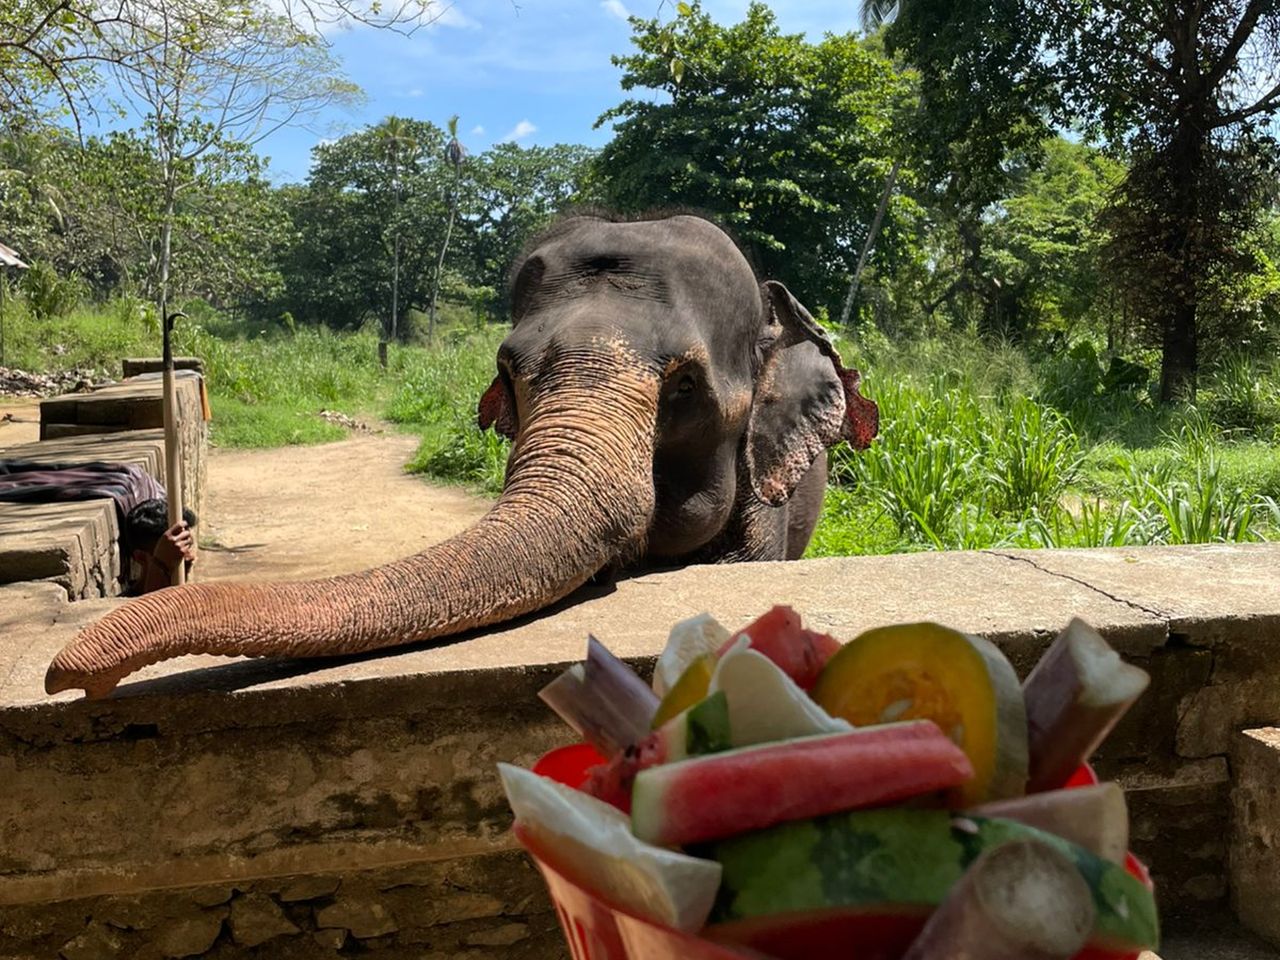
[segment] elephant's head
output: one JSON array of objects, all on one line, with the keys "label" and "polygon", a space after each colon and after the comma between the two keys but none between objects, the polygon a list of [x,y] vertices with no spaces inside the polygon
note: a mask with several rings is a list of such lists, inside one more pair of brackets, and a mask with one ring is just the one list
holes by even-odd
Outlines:
[{"label": "elephant's head", "polygon": [[453,634],[538,610],[569,594],[605,566],[648,556],[673,559],[691,556],[720,535],[745,500],[760,506],[783,504],[823,448],[843,437],[864,448],[876,433],[876,407],[857,393],[857,372],[847,371],[807,311],[777,282],[758,283],[747,261],[725,233],[703,219],[683,216],[631,223],[584,216],[563,221],[542,237],[512,273],[512,330],[498,352],[498,376],[480,400],[480,422],[514,439],[503,492],[491,511],[470,529],[413,557],[357,574],[299,583],[209,583],[166,589],[130,602],[89,628],[54,658],[45,681],[49,693],[80,686],[91,696],[107,694],[123,676],[149,663],[188,653],[260,656],[322,656],[355,653]]}]

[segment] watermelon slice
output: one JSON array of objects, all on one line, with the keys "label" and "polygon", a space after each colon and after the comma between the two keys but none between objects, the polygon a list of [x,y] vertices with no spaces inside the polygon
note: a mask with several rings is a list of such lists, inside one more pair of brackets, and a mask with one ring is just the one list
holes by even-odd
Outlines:
[{"label": "watermelon slice", "polygon": [[739,638],[748,637],[750,646],[774,662],[804,690],[812,688],[826,663],[842,647],[838,641],[827,635],[804,629],[799,614],[789,606],[776,605],[750,625],[734,634],[718,651],[721,656],[734,647]]},{"label": "watermelon slice", "polygon": [[788,821],[856,808],[891,803],[959,785],[972,776],[972,768],[963,752],[930,721],[918,721],[754,746],[644,769],[636,776],[632,797],[632,829],[638,838],[660,846],[677,846],[731,836]]},{"label": "watermelon slice", "polygon": [[1137,952],[1158,947],[1158,921],[1152,892],[1121,867],[1056,836],[1013,821],[902,808],[855,811],[791,823],[697,848],[694,852],[720,862],[724,869],[721,888],[706,934],[714,939],[746,945],[785,960],[836,955],[857,960],[886,960],[899,956],[970,864],[985,851],[1017,839],[1036,839],[1070,856],[1092,890],[1097,915],[1090,943],[1096,950]]},{"label": "watermelon slice", "polygon": [[696,931],[704,924],[718,887],[721,870],[719,864],[643,844],[631,834],[626,818],[617,810],[583,793],[518,767],[499,763],[499,774],[519,827],[562,876],[633,915],[683,931]]},{"label": "watermelon slice", "polygon": [[607,763],[592,769],[583,789],[589,794],[626,812],[630,811],[632,788],[635,777],[641,770],[695,756],[727,750],[733,745],[730,736],[730,718],[726,696],[720,693],[709,697],[675,717],[642,741],[617,754]]}]

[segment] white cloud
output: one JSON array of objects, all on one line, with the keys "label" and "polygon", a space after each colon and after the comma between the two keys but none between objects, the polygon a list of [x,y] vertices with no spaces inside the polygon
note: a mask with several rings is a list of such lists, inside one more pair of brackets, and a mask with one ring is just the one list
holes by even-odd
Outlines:
[{"label": "white cloud", "polygon": [[515,142],[528,137],[537,131],[538,127],[527,119],[521,119],[508,134],[501,138],[500,142]]},{"label": "white cloud", "polygon": [[602,0],[600,6],[611,15],[625,21],[630,16],[630,12],[621,0]]},{"label": "white cloud", "polygon": [[485,132],[485,128],[481,125],[477,125],[469,132],[474,136],[482,136]]},{"label": "white cloud", "polygon": [[421,87],[415,87],[407,91],[406,96],[413,98],[415,98],[423,96],[424,92]]},{"label": "white cloud", "polygon": [[480,25],[477,21],[469,17],[455,5],[451,3],[446,6],[439,3],[433,3],[432,8],[443,6],[438,15],[433,8],[429,14],[433,26],[445,26],[466,29],[479,29]]}]

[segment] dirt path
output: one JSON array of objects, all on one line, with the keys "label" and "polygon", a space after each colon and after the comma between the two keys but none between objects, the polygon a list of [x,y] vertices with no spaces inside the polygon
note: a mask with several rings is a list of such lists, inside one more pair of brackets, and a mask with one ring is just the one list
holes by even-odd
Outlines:
[{"label": "dirt path", "polygon": [[489,501],[459,490],[433,486],[403,472],[403,466],[416,450],[417,438],[389,432],[355,436],[332,444],[262,450],[211,450],[206,503],[207,522],[200,523],[199,580],[299,579],[355,571],[412,554],[467,527],[487,510]]}]

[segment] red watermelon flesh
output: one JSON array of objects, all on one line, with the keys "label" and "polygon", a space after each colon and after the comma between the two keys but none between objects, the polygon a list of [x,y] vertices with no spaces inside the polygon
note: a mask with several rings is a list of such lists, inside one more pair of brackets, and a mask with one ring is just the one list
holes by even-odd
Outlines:
[{"label": "red watermelon flesh", "polygon": [[789,606],[777,605],[748,626],[734,634],[717,653],[721,657],[744,636],[749,636],[751,647],[770,659],[788,675],[801,689],[808,690],[813,686],[826,663],[842,645],[833,637],[803,628],[800,615]]},{"label": "red watermelon flesh", "polygon": [[[816,958],[839,958],[843,960],[901,960],[920,933],[932,909],[926,905],[887,904],[876,908],[841,907],[803,912],[792,912],[710,925],[702,934],[715,942],[752,949],[779,960],[812,960]],[[1133,951],[1115,951],[1090,945],[1072,960],[1138,960]]]},{"label": "red watermelon flesh", "polygon": [[604,764],[591,768],[587,782],[580,788],[586,793],[627,813],[631,811],[631,792],[635,777],[642,770],[665,762],[666,746],[656,732],[639,744],[627,748]]},{"label": "red watermelon flesh", "polygon": [[920,933],[931,911],[931,907],[912,905],[886,905],[871,909],[843,907],[766,916],[712,925],[704,929],[704,936],[714,941],[752,949],[782,960],[812,960],[816,958],[839,958],[843,960],[900,960]]},{"label": "red watermelon flesh", "polygon": [[785,822],[867,807],[884,805],[960,785],[974,775],[967,757],[932,721],[922,720],[764,744],[653,767],[636,774],[631,801],[632,829],[638,838],[660,846],[678,846],[728,837]]}]

